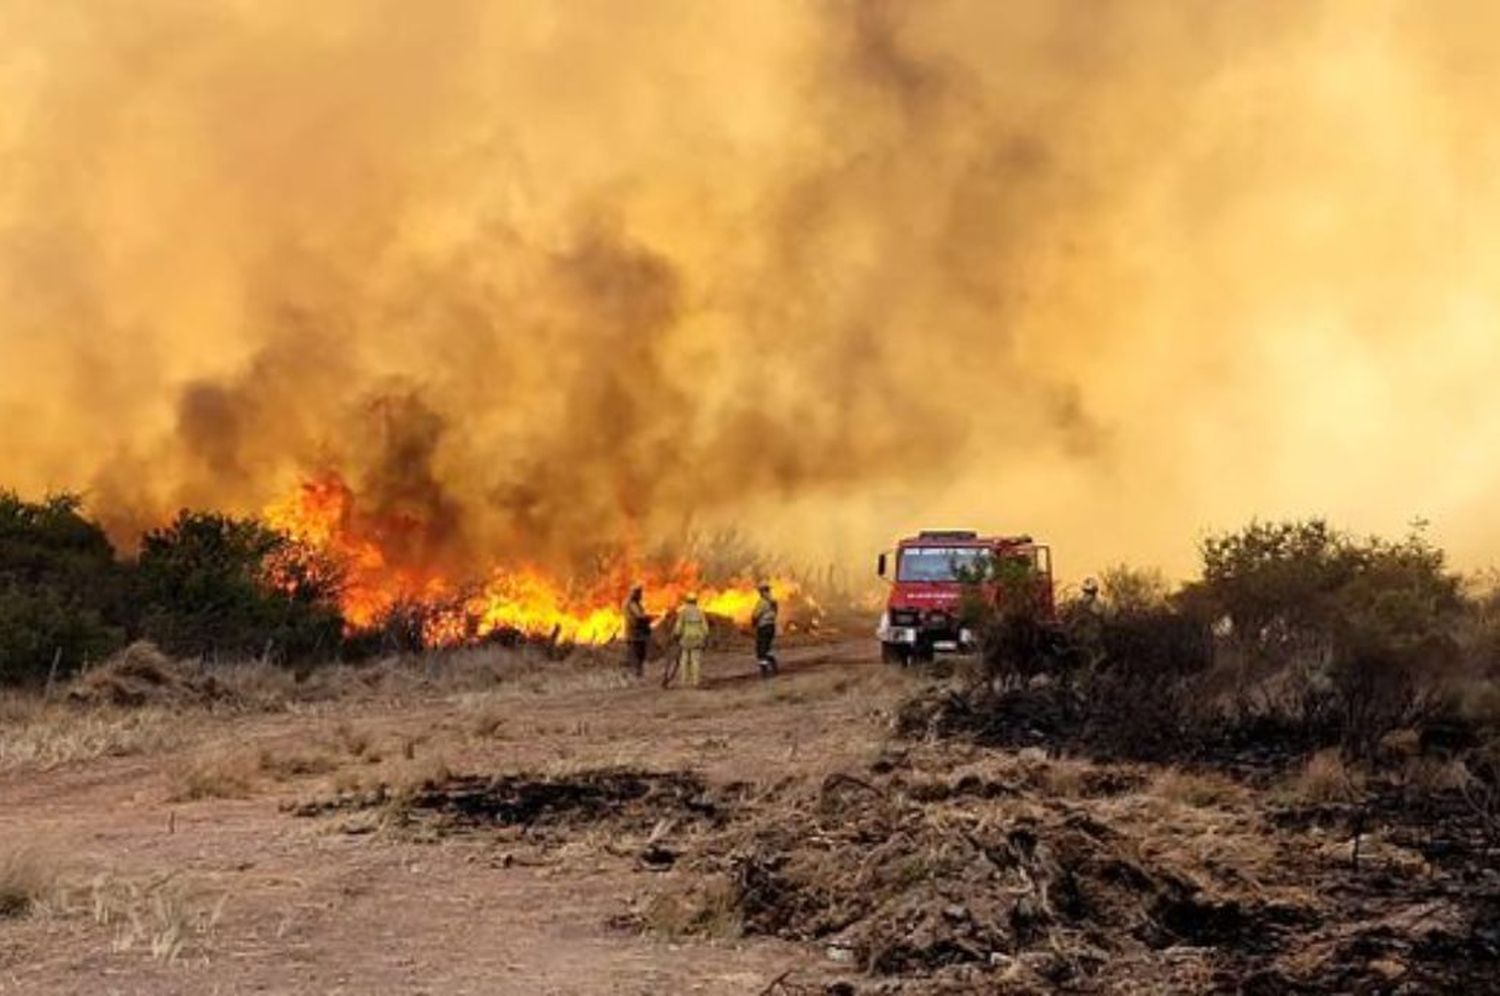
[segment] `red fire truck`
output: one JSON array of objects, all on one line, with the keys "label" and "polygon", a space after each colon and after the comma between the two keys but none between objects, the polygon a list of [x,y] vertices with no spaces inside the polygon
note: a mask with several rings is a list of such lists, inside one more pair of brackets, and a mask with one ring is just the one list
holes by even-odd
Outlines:
[{"label": "red fire truck", "polygon": [[1037,607],[1045,616],[1052,616],[1054,596],[1050,547],[1036,544],[1030,536],[984,536],[966,530],[926,530],[898,542],[893,555],[880,553],[876,571],[892,585],[877,631],[884,661],[903,664],[930,659],[938,652],[968,652],[976,649],[976,636],[963,622],[963,604],[966,587],[981,577],[980,594],[988,598],[1004,597],[994,579],[1009,565],[1019,568],[1030,581],[1029,590],[1044,603]]}]

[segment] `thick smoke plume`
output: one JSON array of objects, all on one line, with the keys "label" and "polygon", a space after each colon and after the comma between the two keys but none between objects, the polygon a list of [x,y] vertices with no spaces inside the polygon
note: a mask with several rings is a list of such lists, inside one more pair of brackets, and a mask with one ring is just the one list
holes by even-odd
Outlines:
[{"label": "thick smoke plume", "polygon": [[1500,77],[1500,13],[1475,2],[1075,2],[532,2],[0,0],[0,419],[5,483],[28,491],[77,487],[122,537],[186,504],[254,512],[318,473],[343,474],[369,509],[409,524],[403,556],[470,569],[513,558],[569,566],[602,546],[644,546],[728,522],[798,560],[857,563],[896,532],[920,525],[972,525],[1048,536],[1066,572],[1125,556],[1182,566],[1195,531],[1262,515],[1321,513],[1386,532],[1421,514],[1476,560],[1497,552],[1500,423],[1500,133],[1492,125]]}]

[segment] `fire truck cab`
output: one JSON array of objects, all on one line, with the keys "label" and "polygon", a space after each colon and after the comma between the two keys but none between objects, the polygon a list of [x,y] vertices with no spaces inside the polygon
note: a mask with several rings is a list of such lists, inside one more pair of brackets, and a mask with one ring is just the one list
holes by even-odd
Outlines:
[{"label": "fire truck cab", "polygon": [[[880,553],[876,572],[890,583],[890,591],[876,633],[882,648],[882,658],[889,663],[931,660],[937,652],[973,652],[978,636],[963,624],[965,588],[977,577],[991,577],[997,561],[1010,560],[1022,567],[1039,582],[1036,591],[1044,603],[1040,608],[1049,616],[1053,609],[1053,589],[1050,547],[1034,543],[1030,536],[981,536],[977,532],[962,530],[925,530],[899,541],[893,553]],[[994,585],[984,585],[987,597],[998,597]]]}]

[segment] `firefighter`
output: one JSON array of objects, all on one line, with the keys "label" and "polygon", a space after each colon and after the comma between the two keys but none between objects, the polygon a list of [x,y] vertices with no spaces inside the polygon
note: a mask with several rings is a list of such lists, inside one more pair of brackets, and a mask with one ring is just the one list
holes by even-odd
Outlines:
[{"label": "firefighter", "polygon": [[629,594],[622,607],[627,652],[626,667],[638,678],[644,677],[644,668],[651,635],[651,617],[646,611],[643,604],[643,587],[637,583],[631,587]]},{"label": "firefighter", "polygon": [[779,665],[773,650],[779,607],[772,595],[771,585],[762,582],[758,587],[759,599],[752,612],[751,620],[755,633],[755,652],[761,678],[768,678],[778,672]]},{"label": "firefighter", "polygon": [[1104,606],[1100,598],[1100,586],[1094,578],[1088,578],[1082,583],[1081,596],[1070,608],[1064,618],[1064,623],[1073,644],[1082,657],[1082,662],[1088,670],[1093,670],[1103,657]]},{"label": "firefighter", "polygon": [[1102,609],[1099,602],[1099,595],[1100,591],[1098,583],[1093,577],[1085,579],[1082,585],[1082,608],[1089,613],[1097,615]]},{"label": "firefighter", "polygon": [[678,612],[674,629],[674,637],[678,640],[680,669],[686,687],[696,688],[700,686],[702,656],[709,637],[709,626],[707,618],[698,605],[696,594],[688,594]]}]

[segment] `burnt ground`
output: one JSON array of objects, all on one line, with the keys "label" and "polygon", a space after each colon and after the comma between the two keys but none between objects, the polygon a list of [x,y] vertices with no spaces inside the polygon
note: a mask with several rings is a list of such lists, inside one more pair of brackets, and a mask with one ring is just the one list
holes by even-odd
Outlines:
[{"label": "burnt ground", "polygon": [[59,887],[31,915],[0,920],[0,993],[471,993],[1406,992],[1485,992],[1500,969],[1500,870],[1458,811],[1422,811],[1377,786],[1360,806],[1308,797],[1279,779],[1051,757],[1044,750],[895,735],[897,713],[922,680],[878,665],[871,644],[853,642],[788,651],[784,677],[762,685],[743,656],[712,655],[709,688],[695,693],[561,671],[489,691],[323,703],[282,713],[219,716],[179,749],[0,773],[0,844],[25,840],[59,862]]}]

